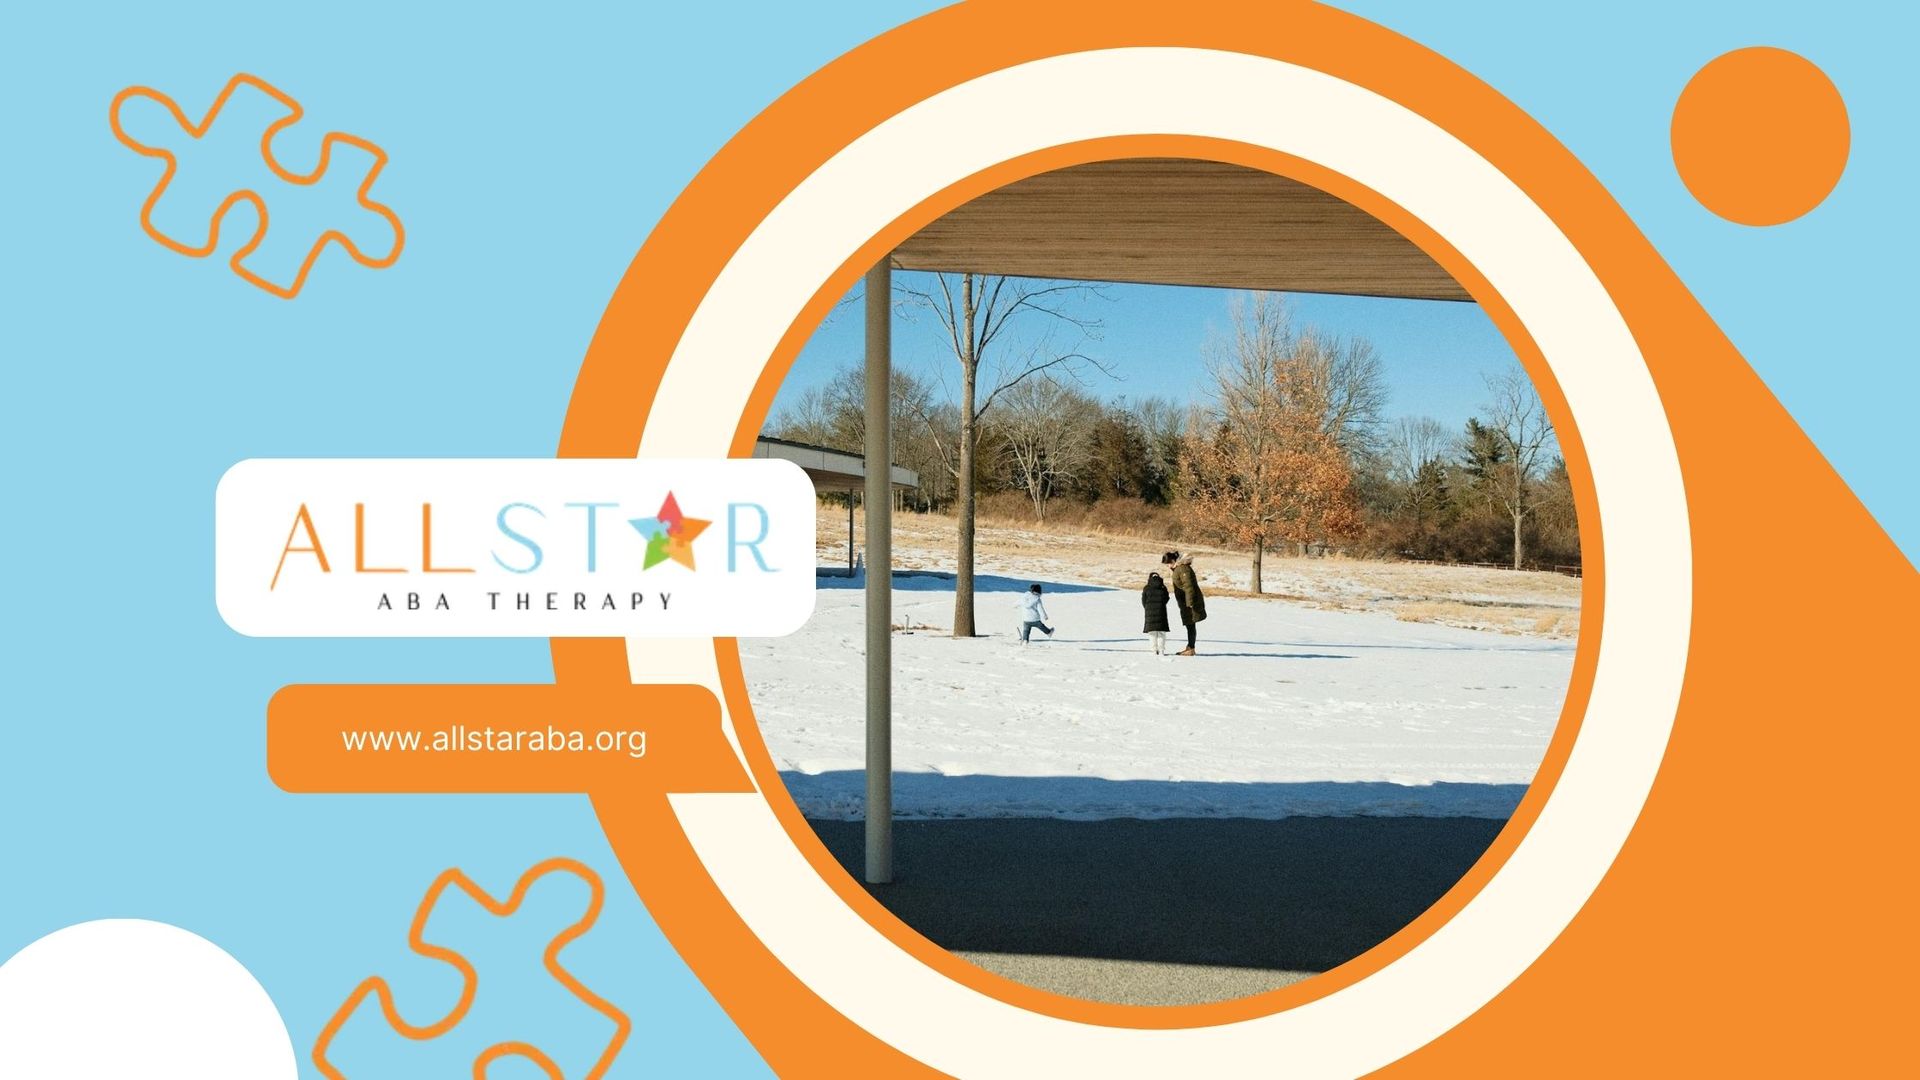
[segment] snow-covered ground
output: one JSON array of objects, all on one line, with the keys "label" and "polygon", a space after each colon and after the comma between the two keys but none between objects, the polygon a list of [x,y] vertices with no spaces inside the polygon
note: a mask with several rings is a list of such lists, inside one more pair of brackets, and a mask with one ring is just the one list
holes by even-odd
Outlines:
[{"label": "snow-covered ground", "polygon": [[[1154,657],[1144,636],[1138,590],[1061,581],[1055,559],[1052,578],[1015,577],[1040,565],[983,567],[976,602],[981,639],[951,639],[952,583],[947,575],[896,575],[893,622],[906,629],[894,634],[896,810],[907,817],[1277,817],[1306,814],[1508,816],[1533,776],[1557,721],[1571,671],[1574,641],[1403,621],[1386,612],[1340,610],[1280,599],[1210,596],[1197,657]],[[816,615],[802,631],[784,639],[742,641],[744,668],[758,723],[794,798],[811,817],[859,817],[863,807],[863,592],[859,580],[822,578]],[[1032,580],[1041,580],[1057,637],[1022,647],[1017,639],[1016,599]],[[1171,650],[1185,644],[1172,608]]]}]

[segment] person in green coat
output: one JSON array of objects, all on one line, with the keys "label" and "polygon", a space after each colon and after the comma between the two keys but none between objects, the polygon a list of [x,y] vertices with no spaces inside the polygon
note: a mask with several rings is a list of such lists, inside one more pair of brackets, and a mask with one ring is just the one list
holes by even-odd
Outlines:
[{"label": "person in green coat", "polygon": [[1188,656],[1196,655],[1197,624],[1206,618],[1205,598],[1192,565],[1192,556],[1169,550],[1163,555],[1162,564],[1171,567],[1170,587],[1187,633],[1187,647],[1175,655]]}]

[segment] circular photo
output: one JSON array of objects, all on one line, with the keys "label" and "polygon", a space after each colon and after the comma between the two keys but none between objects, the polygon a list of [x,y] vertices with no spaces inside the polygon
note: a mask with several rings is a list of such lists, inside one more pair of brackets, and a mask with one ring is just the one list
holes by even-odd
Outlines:
[{"label": "circular photo", "polygon": [[740,642],[754,715],[790,794],[822,842],[883,906],[930,941],[997,975],[1073,998],[1136,1005],[1190,1005],[1262,993],[1338,967],[1403,929],[1459,881],[1505,827],[1540,766],[1567,697],[1583,605],[1581,522],[1553,418],[1510,344],[1462,286],[1416,244],[1357,207],[1303,182],[1229,163],[1159,158],[1093,162],[1024,179],[961,206],[905,241],[816,328],[781,388],[754,453],[800,464],[818,490],[817,613],[796,635]]}]

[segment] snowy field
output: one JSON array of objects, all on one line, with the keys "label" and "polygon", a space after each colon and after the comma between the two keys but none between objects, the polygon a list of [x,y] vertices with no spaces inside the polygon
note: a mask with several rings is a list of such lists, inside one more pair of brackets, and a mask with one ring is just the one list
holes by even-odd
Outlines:
[{"label": "snowy field", "polygon": [[[981,639],[951,639],[952,579],[927,573],[895,575],[894,649],[896,810],[902,817],[1280,817],[1299,815],[1509,816],[1544,755],[1569,682],[1574,646],[1571,637],[1493,632],[1398,619],[1391,612],[1340,609],[1302,601],[1210,595],[1197,657],[1155,657],[1142,633],[1138,589],[1076,583],[1060,558],[983,560],[976,602]],[[857,818],[863,813],[863,592],[859,580],[821,578],[816,615],[802,631],[784,639],[742,641],[743,664],[758,723],[794,798],[809,817]],[[1022,647],[1017,638],[1016,600],[1032,580],[1041,580],[1057,637]],[[1185,645],[1175,612],[1169,649]]]}]

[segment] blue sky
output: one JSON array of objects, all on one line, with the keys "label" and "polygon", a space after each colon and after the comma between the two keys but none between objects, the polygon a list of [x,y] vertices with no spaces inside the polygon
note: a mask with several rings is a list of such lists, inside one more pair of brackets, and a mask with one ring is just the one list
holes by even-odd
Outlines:
[{"label": "blue sky", "polygon": [[[1457,430],[1486,398],[1482,375],[1517,364],[1514,353],[1481,308],[1473,303],[1286,294],[1297,326],[1311,325],[1337,336],[1369,338],[1379,350],[1390,394],[1386,416],[1428,415]],[[1084,300],[1077,309],[1104,322],[1100,340],[1085,343],[1081,350],[1110,364],[1114,379],[1089,371],[1086,390],[1102,398],[1160,396],[1182,403],[1206,397],[1207,389],[1202,350],[1210,332],[1226,331],[1232,290],[1115,284],[1104,287],[1105,297]],[[775,413],[862,356],[863,343],[861,306],[848,301],[837,306],[807,342],[776,398]],[[895,365],[924,375],[948,375],[947,386],[957,387],[954,362],[942,327],[930,312],[898,309],[894,320]],[[895,284],[912,288],[930,280],[931,274],[898,272]]]}]

